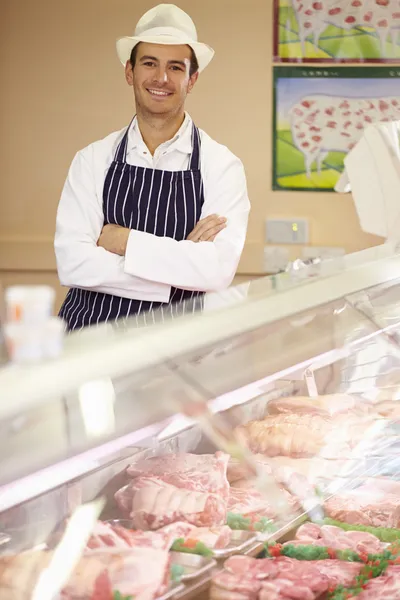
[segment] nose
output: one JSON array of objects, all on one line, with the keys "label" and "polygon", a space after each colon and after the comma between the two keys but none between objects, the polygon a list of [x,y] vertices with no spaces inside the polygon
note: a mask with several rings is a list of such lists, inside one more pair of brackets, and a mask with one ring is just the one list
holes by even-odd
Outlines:
[{"label": "nose", "polygon": [[154,74],[154,80],[160,85],[167,82],[168,78],[167,67],[163,65],[158,65],[158,66]]}]

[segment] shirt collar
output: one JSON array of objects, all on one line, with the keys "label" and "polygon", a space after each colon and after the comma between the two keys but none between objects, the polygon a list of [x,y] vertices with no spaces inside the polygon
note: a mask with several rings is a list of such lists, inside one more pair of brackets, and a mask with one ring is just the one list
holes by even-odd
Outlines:
[{"label": "shirt collar", "polygon": [[[165,148],[174,147],[172,148],[185,154],[191,154],[192,150],[192,126],[193,122],[189,114],[185,112],[184,120],[180,128],[173,138],[163,143],[161,146]],[[128,151],[132,150],[141,146],[145,146],[137,121],[137,117],[135,117],[130,128],[128,135]]]}]

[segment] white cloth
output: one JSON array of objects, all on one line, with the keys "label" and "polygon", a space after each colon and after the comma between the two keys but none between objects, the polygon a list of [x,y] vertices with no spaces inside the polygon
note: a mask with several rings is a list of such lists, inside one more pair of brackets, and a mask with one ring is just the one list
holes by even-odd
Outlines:
[{"label": "white cloth", "polygon": [[[196,243],[188,241],[179,241],[133,230],[130,234],[125,257],[115,255],[96,245],[104,223],[102,203],[104,181],[109,167],[114,157],[116,148],[126,129],[114,133],[78,152],[73,161],[62,194],[57,213],[55,247],[59,278],[62,285],[93,290],[131,299],[168,302],[171,287],[209,292],[227,288],[234,277],[244,245],[250,207],[244,170],[242,162],[226,148],[213,140],[201,130],[201,169],[205,197],[201,218],[214,213],[227,218],[227,226],[213,242]],[[143,140],[135,119],[128,136],[127,163],[137,166],[172,171],[188,169],[191,150],[192,119],[186,113],[184,123],[174,138],[158,147],[155,154],[151,155]]]},{"label": "white cloth", "polygon": [[345,170],[335,187],[335,191],[345,193],[351,191],[362,230],[369,233],[381,236],[388,240],[400,240],[400,154],[399,139],[400,121],[395,122],[380,122],[372,124],[365,129],[362,136],[356,145],[347,155],[344,160]]}]

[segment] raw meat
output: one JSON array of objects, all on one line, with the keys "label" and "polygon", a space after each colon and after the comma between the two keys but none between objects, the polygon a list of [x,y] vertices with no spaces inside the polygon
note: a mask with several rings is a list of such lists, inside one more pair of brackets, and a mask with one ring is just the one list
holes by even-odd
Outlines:
[{"label": "raw meat", "polygon": [[199,527],[224,525],[226,521],[227,504],[225,499],[215,494],[178,488],[165,482],[159,477],[137,477],[127,486],[116,493],[116,500],[120,507],[132,520],[133,525],[140,529],[156,529],[177,521],[185,521]]},{"label": "raw meat", "polygon": [[224,570],[213,577],[211,592],[211,597],[215,600],[228,600],[240,598],[242,600],[252,600],[257,598],[283,600],[288,599],[313,600],[328,589],[329,582],[328,578],[317,570],[313,563],[282,557],[275,559],[258,559],[242,556],[234,556],[226,561]]},{"label": "raw meat", "polygon": [[5,555],[0,557],[0,600],[25,600],[30,596],[31,592],[35,587],[41,572],[46,569],[53,555],[53,552],[36,551],[32,551],[14,555]]},{"label": "raw meat", "polygon": [[360,572],[362,565],[358,563],[353,563],[336,560],[302,561],[286,557],[281,557],[274,559],[257,559],[245,556],[234,556],[225,561],[224,570],[213,576],[210,597],[215,600],[314,600],[326,592],[330,587],[340,585],[349,586]]},{"label": "raw meat", "polygon": [[182,536],[182,537],[194,539],[203,543],[209,548],[214,549],[222,549],[228,546],[232,537],[232,530],[227,526],[220,526],[222,527],[198,528],[193,527],[188,536]]},{"label": "raw meat", "polygon": [[167,483],[179,488],[217,494],[223,498],[227,498],[229,493],[229,485],[226,475],[229,455],[220,451],[212,455],[178,454],[172,454],[146,459],[133,464],[128,469],[128,474],[132,477],[150,476],[151,477],[155,476]]},{"label": "raw meat", "polygon": [[[119,552],[110,550],[105,553],[96,553],[82,558],[78,564],[69,582],[63,591],[62,598],[66,600],[96,600],[95,591],[101,588],[104,594],[104,589],[118,591],[123,595],[135,596],[135,600],[151,600],[165,591],[169,581],[169,575],[170,557],[167,551],[157,549],[141,547],[135,547],[128,550]],[[102,597],[107,598],[106,594]]]},{"label": "raw meat", "polygon": [[268,410],[269,414],[291,413],[302,414],[314,414],[326,417],[331,417],[340,413],[348,413],[349,411],[367,413],[370,407],[367,403],[357,400],[351,396],[344,394],[335,394],[333,395],[319,396],[315,398],[305,397],[286,397],[270,400],[268,403]]},{"label": "raw meat", "polygon": [[384,599],[389,600],[400,600],[400,565],[394,565],[388,567],[385,573],[379,577],[370,580],[365,586],[362,592],[356,596],[349,599],[350,600],[376,600]]},{"label": "raw meat", "polygon": [[364,552],[372,554],[376,554],[382,552],[386,546],[377,537],[367,532],[351,531],[345,531],[337,527],[327,525],[321,526],[311,523],[306,523],[300,526],[296,533],[295,540],[289,541],[285,544],[325,546],[337,550],[342,550],[349,549],[360,553]]},{"label": "raw meat", "polygon": [[285,579],[277,579],[270,582],[264,582],[262,585],[261,591],[259,595],[259,600],[314,600],[316,596],[309,587]]},{"label": "raw meat", "polygon": [[329,581],[329,587],[335,587],[339,585],[350,586],[361,571],[362,566],[360,563],[343,561],[334,559],[323,560],[313,561],[313,563],[318,570],[320,574],[325,576]]},{"label": "raw meat", "polygon": [[[232,487],[228,504],[228,512],[242,515],[246,517],[264,517],[272,519],[277,517],[277,512],[276,507],[268,501],[268,497],[253,487],[251,482],[244,481],[241,488]],[[285,489],[281,487],[281,493],[284,495],[291,510],[295,512],[300,509],[300,505],[297,499]]]},{"label": "raw meat", "polygon": [[[246,446],[255,454],[260,453],[270,457],[283,456],[289,456],[293,458],[303,458],[318,456],[328,459],[348,458],[353,456],[353,449],[357,448],[360,441],[365,439],[368,432],[368,443],[370,447],[378,438],[382,439],[382,430],[372,428],[376,425],[377,417],[373,415],[359,416],[339,414],[334,418],[323,417],[315,414],[282,414],[270,415],[260,421],[252,421],[247,424],[236,429],[238,435]],[[366,447],[359,451],[365,456]]]},{"label": "raw meat", "polygon": [[165,525],[178,521],[185,521],[199,527],[212,527],[222,525],[226,522],[226,513],[229,490],[229,485],[226,475],[229,455],[221,452],[211,455],[172,454],[136,462],[128,468],[128,474],[135,478],[115,494],[116,501],[123,514],[132,519],[135,527],[146,529],[157,529]]},{"label": "raw meat", "polygon": [[368,483],[355,489],[341,493],[327,500],[324,504],[326,515],[336,520],[351,524],[365,525],[369,526],[380,527],[398,528],[400,525],[400,497],[397,493],[387,492],[381,487]]},{"label": "raw meat", "polygon": [[265,513],[265,516],[272,518],[276,516],[275,512],[268,502],[258,490],[254,489],[249,489],[231,488],[230,498],[228,504],[228,512],[243,515],[247,515],[257,513]]},{"label": "raw meat", "polygon": [[110,548],[122,550],[134,547],[146,547],[158,549],[169,550],[175,539],[186,536],[195,528],[189,524],[183,523],[177,523],[159,530],[157,532],[128,529],[119,525],[104,523],[98,521],[87,544],[87,551],[91,551],[100,549],[104,551],[106,548]]},{"label": "raw meat", "polygon": [[268,416],[263,421],[252,421],[245,425],[237,428],[237,432],[252,452],[266,455],[271,457],[281,455],[296,457],[307,457],[319,454],[324,444],[325,437],[329,435],[331,426],[328,420],[318,415],[279,414]]},{"label": "raw meat", "polygon": [[210,590],[210,600],[258,600],[258,594],[261,588],[261,581],[250,577],[241,577],[236,574],[223,570],[214,575]]},{"label": "raw meat", "polygon": [[253,578],[259,580],[267,578],[276,578],[279,572],[277,560],[267,559],[256,559],[252,557],[240,555],[236,555],[227,559],[224,564],[224,569],[228,572],[237,576]]}]

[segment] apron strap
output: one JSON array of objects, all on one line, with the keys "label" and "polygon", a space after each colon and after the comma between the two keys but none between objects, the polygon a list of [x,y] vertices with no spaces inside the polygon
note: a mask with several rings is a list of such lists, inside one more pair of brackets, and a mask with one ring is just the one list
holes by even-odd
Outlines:
[{"label": "apron strap", "polygon": [[128,127],[127,128],[125,133],[118,145],[114,156],[114,162],[121,162],[125,163],[126,161],[127,152],[128,138],[129,131],[135,118],[136,118],[136,114],[132,119]]},{"label": "apron strap", "polygon": [[200,134],[198,129],[193,122],[192,131],[192,152],[189,163],[189,170],[200,170],[200,149],[201,145]]}]

